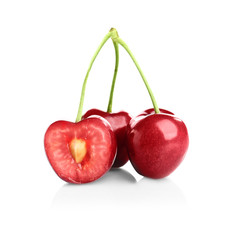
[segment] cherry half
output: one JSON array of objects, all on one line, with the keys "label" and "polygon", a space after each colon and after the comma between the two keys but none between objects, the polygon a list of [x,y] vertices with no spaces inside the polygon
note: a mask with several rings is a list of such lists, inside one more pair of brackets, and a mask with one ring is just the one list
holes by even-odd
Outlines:
[{"label": "cherry half", "polygon": [[97,115],[102,117],[106,119],[110,124],[116,137],[117,143],[117,154],[114,163],[112,167],[117,168],[122,166],[126,164],[129,159],[126,147],[126,134],[127,126],[131,120],[131,116],[126,112],[125,111],[121,111],[117,113],[112,113],[106,112],[96,109],[91,109],[84,114],[82,118],[84,119],[93,115]]},{"label": "cherry half", "polygon": [[65,121],[58,121],[50,125],[46,132],[44,139],[44,145],[47,157],[53,169],[60,178],[67,182],[80,184],[81,183],[87,183],[96,180],[105,174],[111,167],[115,159],[117,147],[115,136],[109,123],[104,119],[100,117],[91,117],[76,123]]},{"label": "cherry half", "polygon": [[148,109],[131,121],[128,127],[127,136],[127,147],[131,163],[138,173],[144,176],[157,179],[158,178],[162,178],[167,176],[175,170],[182,161],[188,148],[189,142],[188,132],[186,126],[183,121],[178,118],[170,112],[166,110],[160,109],[160,113],[155,113],[154,109]]}]

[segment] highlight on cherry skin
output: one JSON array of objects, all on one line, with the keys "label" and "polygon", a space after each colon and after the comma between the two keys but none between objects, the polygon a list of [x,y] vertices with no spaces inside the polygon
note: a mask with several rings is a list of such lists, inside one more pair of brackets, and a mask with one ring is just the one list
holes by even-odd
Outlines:
[{"label": "highlight on cherry skin", "polygon": [[63,180],[70,183],[74,183],[78,184],[92,182],[103,176],[111,167],[115,159],[117,148],[116,138],[109,123],[101,117],[96,116],[88,118],[76,123],[65,121],[57,121],[50,125],[45,134],[44,141],[44,145],[47,157],[52,167],[58,176]]},{"label": "highlight on cherry skin", "polygon": [[[138,116],[145,116],[149,114],[155,114],[155,112],[154,108],[149,108],[151,109],[148,109],[139,114]],[[162,113],[174,115],[175,114],[167,110],[159,108],[160,113]]]},{"label": "highlight on cherry skin", "polygon": [[127,133],[127,148],[131,163],[137,172],[142,175],[151,178],[164,178],[173,172],[179,165],[182,161],[187,151],[189,143],[188,131],[183,121],[178,118],[172,113],[164,109],[160,109],[160,113],[155,114],[153,109],[148,109],[129,122]]},{"label": "highlight on cherry skin", "polygon": [[127,126],[131,120],[131,116],[126,112],[125,111],[121,111],[117,113],[111,113],[102,111],[98,109],[90,109],[83,115],[82,119],[84,119],[93,115],[97,115],[102,117],[106,119],[110,124],[116,137],[117,143],[117,154],[114,162],[112,166],[113,168],[117,168],[121,167],[127,163],[129,159],[126,147],[126,134]]}]

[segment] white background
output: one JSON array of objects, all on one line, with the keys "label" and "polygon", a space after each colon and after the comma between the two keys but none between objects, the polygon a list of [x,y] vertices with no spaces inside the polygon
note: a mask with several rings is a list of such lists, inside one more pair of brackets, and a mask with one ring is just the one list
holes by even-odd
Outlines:
[{"label": "white background", "polygon": [[[0,98],[1,110],[0,139],[1,143],[0,186],[0,238],[5,240],[12,239],[223,239],[243,239],[242,225],[243,221],[243,153],[242,149],[243,137],[242,89],[243,71],[243,12],[242,1],[207,0],[201,1],[125,1],[52,1],[12,1],[0,1]],[[190,137],[190,146],[185,159],[178,169],[165,179],[155,181],[144,178],[136,173],[130,164],[117,171],[112,171],[96,182],[80,186],[66,184],[55,175],[46,158],[43,145],[44,134],[48,126],[56,120],[75,121],[82,84],[90,59],[102,39],[112,26],[117,28],[120,36],[129,46],[136,57],[148,80],[160,107],[172,111],[187,124]],[[115,91],[113,111],[126,110],[134,116],[140,112],[152,106],[148,93],[135,67],[126,52],[120,47],[120,64]],[[94,107],[106,110],[114,66],[114,50],[111,40],[103,48],[94,65],[89,77],[84,105],[85,111]]]}]

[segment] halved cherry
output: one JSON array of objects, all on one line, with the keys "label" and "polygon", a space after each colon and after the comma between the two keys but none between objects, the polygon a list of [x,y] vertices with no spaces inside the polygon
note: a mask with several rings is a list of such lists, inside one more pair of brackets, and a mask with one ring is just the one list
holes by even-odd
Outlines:
[{"label": "halved cherry", "polygon": [[51,165],[58,176],[66,182],[75,183],[85,183],[94,181],[104,175],[111,167],[114,161],[116,155],[117,147],[115,136],[109,123],[105,119],[98,117],[91,117],[76,123],[64,121],[59,121],[55,122],[47,129],[44,140],[44,144],[47,157]]}]

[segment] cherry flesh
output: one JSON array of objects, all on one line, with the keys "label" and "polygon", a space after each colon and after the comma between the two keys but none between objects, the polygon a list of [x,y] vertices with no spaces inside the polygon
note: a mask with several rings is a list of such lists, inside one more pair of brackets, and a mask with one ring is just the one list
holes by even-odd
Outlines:
[{"label": "cherry flesh", "polygon": [[93,115],[97,115],[102,117],[106,119],[110,124],[116,137],[117,143],[117,154],[116,158],[112,167],[117,168],[122,166],[126,164],[129,159],[126,147],[126,134],[127,126],[131,120],[131,116],[126,112],[125,111],[121,111],[117,113],[110,113],[106,112],[96,109],[92,109],[88,111],[83,115],[83,119]]},{"label": "cherry flesh", "polygon": [[117,147],[115,136],[109,123],[105,119],[98,117],[91,117],[76,123],[65,121],[57,121],[50,125],[45,134],[44,140],[44,144],[47,157],[52,167],[58,176],[65,181],[71,183],[75,183],[77,184],[91,182],[103,176],[111,167],[115,159]]},{"label": "cherry flesh", "polygon": [[149,109],[130,121],[127,133],[127,147],[130,160],[133,166],[138,173],[144,176],[157,179],[158,178],[162,178],[167,176],[175,170],[182,161],[188,148],[189,140],[187,129],[183,121],[173,115],[173,114],[166,110],[160,109],[160,113],[154,115],[154,110]]}]

